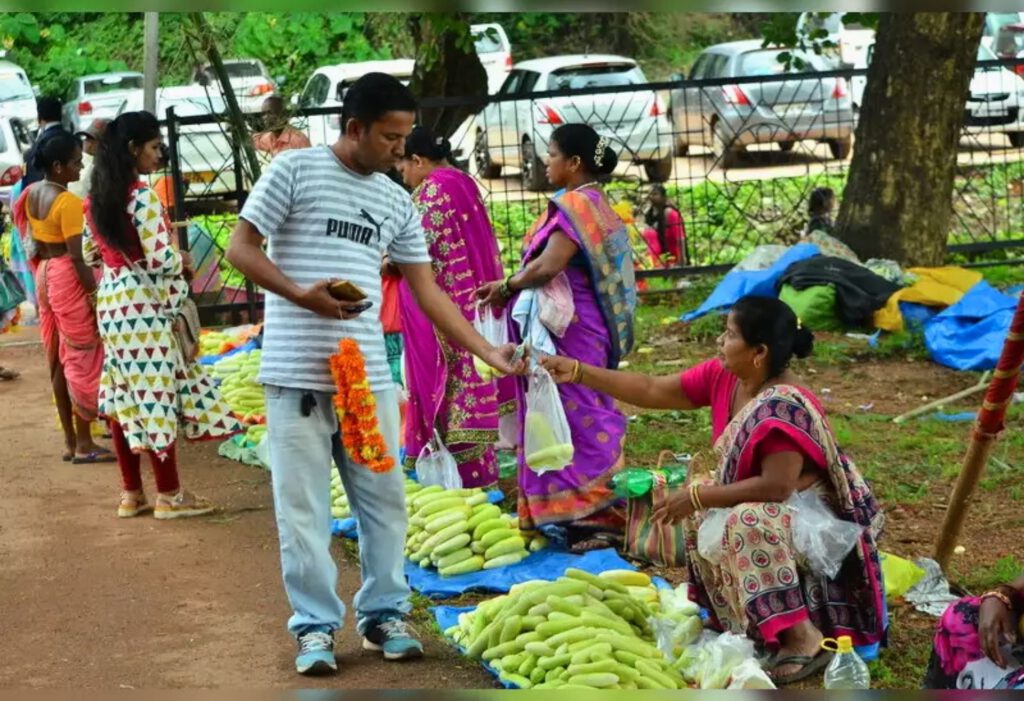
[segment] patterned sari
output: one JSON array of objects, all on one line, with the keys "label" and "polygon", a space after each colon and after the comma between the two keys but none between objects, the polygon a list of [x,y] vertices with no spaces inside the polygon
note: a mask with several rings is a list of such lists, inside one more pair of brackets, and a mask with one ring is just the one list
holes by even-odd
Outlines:
[{"label": "patterned sari", "polygon": [[[633,317],[636,302],[631,249],[622,219],[610,208],[601,190],[585,189],[556,196],[526,236],[524,265],[541,253],[551,235],[558,231],[571,239],[580,249],[565,271],[570,284],[576,312],[563,337],[551,336],[558,354],[600,367],[617,368],[620,358],[631,350],[633,339]],[[538,474],[527,467],[521,447],[518,452],[519,492],[518,514],[524,528],[553,523],[613,530],[624,529],[624,514],[607,482],[623,467],[623,445],[626,433],[626,420],[611,397],[580,385],[564,384],[558,387],[571,432],[575,452],[574,461],[563,470]],[[517,381],[519,424],[522,433],[525,417],[526,379]],[[519,446],[524,445],[521,432]]]},{"label": "patterned sari", "polygon": [[872,645],[883,640],[884,602],[880,563],[876,541],[884,519],[868,486],[853,463],[842,453],[826,420],[813,401],[797,387],[781,385],[767,389],[738,413],[714,445],[719,467],[711,482],[724,485],[758,476],[757,443],[775,429],[781,431],[824,468],[822,480],[812,486],[833,509],[838,518],[865,526],[864,533],[833,579],[812,573],[800,553],[794,549],[790,509],[781,503],[743,503],[732,508],[722,537],[722,559],[717,565],[703,558],[697,550],[697,533],[705,515],[698,513],[684,522],[689,575],[701,605],[709,610],[721,628],[746,635],[769,646],[778,644],[778,634],[808,618],[827,637],[850,635],[856,646]]},{"label": "patterned sari", "polygon": [[[978,630],[980,619],[980,600],[976,597],[967,597],[950,605],[939,620],[933,644],[933,649],[924,683],[924,689],[991,689],[1024,690],[1024,667],[1017,664],[1005,670],[987,659],[982,649]],[[1019,661],[1024,661],[1024,617],[1019,617],[1017,621],[1018,643],[1012,647],[1012,653],[1003,657],[1014,657]],[[1024,595],[1018,598],[1018,612],[1024,603]]]},{"label": "patterned sari", "polygon": [[[490,486],[498,482],[499,472],[494,446],[498,439],[499,415],[513,411],[513,379],[483,380],[475,370],[473,356],[437,333],[428,317],[420,309],[407,283],[402,281],[400,298],[401,326],[405,342],[406,379],[409,395],[405,431],[406,465],[411,468],[436,429],[448,450],[453,454],[465,487]],[[413,199],[422,216],[436,282],[470,321],[476,317],[475,290],[485,283],[503,278],[497,243],[475,181],[460,171],[446,167],[437,169],[413,192]]]}]

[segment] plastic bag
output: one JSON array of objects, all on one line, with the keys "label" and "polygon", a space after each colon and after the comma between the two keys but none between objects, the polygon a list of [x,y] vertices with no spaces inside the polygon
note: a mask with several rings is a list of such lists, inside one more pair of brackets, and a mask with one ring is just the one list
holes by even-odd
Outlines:
[{"label": "plastic bag", "polygon": [[732,676],[727,689],[732,690],[740,689],[753,690],[760,690],[775,689],[776,687],[769,676],[765,672],[759,663],[753,659],[746,659],[732,669]]},{"label": "plastic bag", "polygon": [[706,515],[698,530],[698,552],[707,561],[716,565],[721,561],[723,550],[723,541],[726,523],[730,510],[721,508],[714,508],[708,510]]},{"label": "plastic bag", "polygon": [[[478,306],[473,324],[478,333],[494,347],[506,345],[509,341],[507,325],[503,316],[496,317],[490,307]],[[500,372],[490,366],[482,360],[474,356],[474,366],[479,376],[486,381],[504,376]]]},{"label": "plastic bag", "polygon": [[416,461],[415,466],[416,479],[423,487],[437,485],[447,489],[458,489],[463,486],[461,476],[454,458],[444,445],[436,430],[432,439],[422,449]]},{"label": "plastic bag", "polygon": [[805,557],[812,572],[832,579],[837,575],[844,560],[859,540],[863,531],[863,526],[837,518],[819,494],[811,490],[793,493],[787,503],[793,514],[792,524],[794,548]]},{"label": "plastic bag", "polygon": [[880,557],[886,596],[892,598],[902,597],[924,577],[926,573],[924,569],[910,561],[887,552],[881,552]]},{"label": "plastic bag", "polygon": [[548,372],[541,367],[537,367],[531,372],[526,400],[527,408],[524,425],[524,452],[527,466],[539,474],[563,469],[573,461],[574,451],[570,429],[565,414],[562,402],[555,383]]},{"label": "plastic bag", "polygon": [[703,646],[702,657],[696,669],[695,680],[701,689],[725,689],[729,687],[735,670],[740,669],[745,661],[755,661],[754,643],[746,637],[726,632]]},{"label": "plastic bag", "polygon": [[683,649],[695,641],[703,631],[703,621],[700,615],[700,607],[689,598],[688,584],[684,583],[674,589],[659,589],[659,614],[649,618],[648,622],[652,629],[657,647],[670,662],[674,662]]}]

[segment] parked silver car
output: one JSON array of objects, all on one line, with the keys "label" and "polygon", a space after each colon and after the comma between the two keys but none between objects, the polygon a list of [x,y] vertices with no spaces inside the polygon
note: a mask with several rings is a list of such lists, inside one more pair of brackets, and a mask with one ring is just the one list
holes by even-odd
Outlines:
[{"label": "parked silver car", "polygon": [[32,137],[27,126],[20,119],[11,117],[0,117],[0,200],[5,206],[9,205],[11,189],[22,179],[25,154],[32,146]]},{"label": "parked silver car", "polygon": [[631,58],[602,55],[571,55],[530,60],[516,64],[498,93],[498,97],[511,97],[515,99],[490,103],[478,117],[474,155],[477,167],[483,177],[497,177],[504,166],[520,167],[525,188],[542,191],[547,185],[544,161],[552,131],[560,125],[568,123],[586,123],[608,139],[621,161],[641,162],[649,179],[662,182],[670,176],[673,163],[671,128],[661,99],[651,90],[536,98],[532,95],[539,92],[619,86],[642,85],[648,82],[637,63]]},{"label": "parked silver car", "polygon": [[[777,143],[783,151],[789,151],[800,140],[815,140],[827,143],[834,158],[846,159],[851,152],[854,117],[850,93],[846,80],[840,77],[819,78],[807,73],[831,70],[826,60],[812,53],[780,48],[762,48],[762,40],[745,40],[708,47],[696,60],[689,76],[690,80],[702,80],[761,77],[763,81],[678,88],[672,91],[671,111],[679,155],[684,155],[691,145],[710,146],[724,168],[734,165],[740,153],[750,144]],[[790,68],[793,77],[788,77],[778,55],[787,50],[803,62],[803,66]]]},{"label": "parked silver car", "polygon": [[[998,65],[977,66],[971,81],[965,109],[965,132],[970,133],[1001,132],[1005,134],[1014,148],[1024,148],[1024,79],[1009,68]],[[999,59],[985,44],[980,44],[977,53],[977,62],[994,62]]]},{"label": "parked silver car", "polygon": [[65,127],[74,133],[84,129],[96,119],[113,119],[123,112],[137,111],[143,109],[143,92],[144,76],[139,72],[116,72],[90,75],[78,78],[74,82],[63,108],[63,122]]}]

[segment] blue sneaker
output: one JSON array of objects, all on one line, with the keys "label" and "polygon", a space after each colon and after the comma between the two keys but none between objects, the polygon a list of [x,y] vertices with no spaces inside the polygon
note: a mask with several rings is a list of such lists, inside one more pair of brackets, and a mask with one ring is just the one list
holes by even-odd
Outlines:
[{"label": "blue sneaker", "polygon": [[395,661],[422,658],[423,654],[423,646],[414,636],[415,632],[409,624],[401,617],[397,615],[392,615],[370,624],[364,633],[363,642],[363,650],[382,651],[385,660]]},{"label": "blue sneaker", "polygon": [[312,676],[329,674],[337,671],[337,663],[334,656],[334,640],[331,634],[322,630],[312,630],[298,635],[299,650],[295,661],[296,671],[300,674]]}]

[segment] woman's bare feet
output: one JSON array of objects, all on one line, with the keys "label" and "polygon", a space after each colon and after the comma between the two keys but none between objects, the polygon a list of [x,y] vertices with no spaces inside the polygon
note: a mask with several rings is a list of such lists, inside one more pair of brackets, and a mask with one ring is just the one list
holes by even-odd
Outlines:
[{"label": "woman's bare feet", "polygon": [[[774,659],[781,661],[791,658],[814,658],[822,651],[821,644],[825,637],[808,619],[804,621],[780,633],[779,638],[781,645]],[[794,662],[773,666],[769,673],[771,677],[776,680],[788,678],[802,671],[808,665]]]}]

